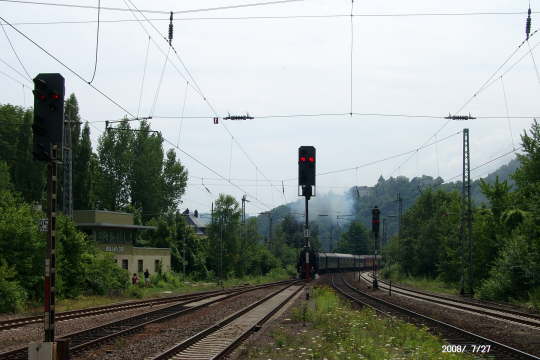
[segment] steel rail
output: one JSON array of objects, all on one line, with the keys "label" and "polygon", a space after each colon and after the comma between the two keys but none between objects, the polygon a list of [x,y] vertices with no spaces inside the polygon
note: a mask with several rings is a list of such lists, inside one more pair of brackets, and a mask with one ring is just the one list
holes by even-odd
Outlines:
[{"label": "steel rail", "polygon": [[[300,281],[296,281],[281,289],[280,289],[253,303],[245,308],[231,315],[208,328],[200,332],[178,344],[167,350],[151,358],[153,360],[162,360],[171,359],[184,350],[206,338],[210,335],[221,329],[233,321],[282,292],[288,288],[301,282]],[[276,312],[295,295],[299,291],[304,287],[301,287],[296,291],[283,302],[280,305],[272,314],[267,314],[263,320],[259,321],[256,325],[249,329],[249,332],[261,325],[265,321]],[[244,333],[227,346],[227,348],[214,357],[209,357],[209,359],[216,359],[229,352],[234,344],[238,345],[247,334]]]},{"label": "steel rail", "polygon": [[[457,334],[459,339],[465,339],[461,341],[464,344],[477,344],[490,345],[492,351],[488,354],[491,356],[497,356],[508,360],[508,355],[515,359],[540,360],[540,357],[533,355],[512,347],[460,328],[442,321],[426,316],[405,308],[370,295],[352,286],[341,276],[341,279],[347,288],[377,304],[379,306],[385,306],[398,314],[406,316],[412,319],[421,320],[424,325],[427,323],[431,324],[429,327],[432,331],[438,328],[444,330],[446,333]],[[369,304],[365,301],[346,293],[347,292],[335,284],[334,277],[332,275],[332,287],[341,294],[345,296],[356,303],[373,308],[377,307]],[[390,312],[377,309],[377,312],[388,316],[392,316]]]},{"label": "steel rail", "polygon": [[[212,294],[221,294],[248,287],[248,285],[242,285],[223,290],[212,290],[189,293],[173,296],[137,301],[126,302],[87,308],[56,313],[55,320],[57,322],[98,315],[106,313],[135,309],[140,307],[157,305],[184,300],[203,295]],[[43,315],[37,315],[35,316],[23,317],[0,321],[0,331],[12,329],[32,324],[43,322]],[[277,281],[276,284],[282,283],[284,281]]]},{"label": "steel rail", "polygon": [[[478,302],[467,301],[460,299],[456,299],[444,296],[406,288],[392,284],[392,291],[399,294],[413,298],[415,298],[462,310],[470,311],[476,313],[490,316],[534,327],[540,327],[540,317],[534,314],[530,314],[518,311],[489,305]],[[386,290],[390,285],[386,282],[378,279],[379,287],[383,288],[380,284],[386,285]],[[362,279],[368,283],[371,281],[365,278],[363,273],[361,275]],[[482,307],[489,310],[478,309],[478,307]],[[477,307],[472,309],[471,306]],[[395,288],[399,289],[401,290],[395,290]],[[510,314],[510,315],[503,314],[505,313]],[[519,316],[523,318],[514,317]]]},{"label": "steel rail", "polygon": [[[114,321],[88,329],[59,336],[60,339],[70,339],[70,351],[77,352],[85,349],[91,346],[107,341],[115,337],[135,332],[141,329],[148,324],[166,320],[175,317],[180,316],[217,302],[248,292],[268,287],[277,286],[284,284],[293,282],[294,280],[284,281],[253,286],[247,288],[231,290],[227,292],[219,294],[204,294],[170,306],[119,320]],[[28,355],[26,347],[21,347],[7,352],[0,353],[0,360],[18,360],[27,359]],[[221,295],[225,295],[224,296],[206,303],[190,307],[186,307],[187,304]]]}]

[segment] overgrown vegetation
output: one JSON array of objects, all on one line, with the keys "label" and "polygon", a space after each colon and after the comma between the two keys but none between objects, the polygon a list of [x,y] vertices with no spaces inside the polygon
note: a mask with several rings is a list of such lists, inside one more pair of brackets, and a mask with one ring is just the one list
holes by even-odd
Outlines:
[{"label": "overgrown vegetation", "polygon": [[396,319],[378,316],[371,309],[354,310],[327,287],[313,288],[313,297],[307,306],[302,305],[292,310],[293,316],[272,332],[273,344],[260,347],[251,347],[242,354],[246,359],[325,359],[329,360],[348,359],[472,359],[471,355],[442,352],[443,342],[430,334],[424,329],[419,329],[412,325]]},{"label": "overgrown vegetation", "polygon": [[[171,264],[173,272],[182,274],[160,274],[151,289],[129,286],[129,275],[116,264],[112,255],[102,252],[66,217],[59,216],[57,223],[57,263],[56,294],[61,299],[73,299],[106,295],[144,297],[153,292],[184,289],[186,282],[198,281],[247,282],[291,276],[296,254],[294,249],[278,242],[264,243],[256,228],[255,219],[249,219],[244,227],[241,223],[238,202],[229,195],[221,194],[216,201],[216,211],[206,236],[196,235],[178,209],[187,184],[188,173],[172,149],[165,151],[162,135],[152,130],[148,122],[142,120],[138,129],[133,129],[126,119],[99,136],[95,153],[92,147],[89,124],[81,126],[77,98],[72,94],[65,101],[65,112],[72,122],[73,176],[73,200],[75,209],[100,209],[133,213],[137,224],[155,226],[157,231],[148,231],[136,239],[134,245],[171,248]],[[44,163],[32,160],[32,110],[10,105],[1,105],[0,113],[0,312],[22,310],[28,302],[40,301],[43,294],[43,261],[45,249],[45,234],[38,231],[38,221],[44,217],[46,180]],[[62,181],[59,181],[58,199],[63,199]],[[59,166],[59,179],[64,175]],[[61,200],[57,208],[64,209]]]},{"label": "overgrown vegetation", "polygon": [[[472,231],[474,260],[473,265],[475,287],[480,298],[504,301],[514,301],[527,302],[532,307],[539,309],[540,297],[540,202],[540,125],[535,121],[530,130],[521,136],[523,151],[518,157],[521,166],[511,176],[515,186],[510,186],[509,182],[496,180],[491,184],[480,180],[480,188],[487,200],[487,204],[473,207],[473,227]],[[394,237],[386,249],[387,270],[417,277],[437,278],[457,288],[463,273],[462,255],[464,250],[460,241],[460,224],[461,202],[459,193],[427,189],[403,215],[401,237]]]}]

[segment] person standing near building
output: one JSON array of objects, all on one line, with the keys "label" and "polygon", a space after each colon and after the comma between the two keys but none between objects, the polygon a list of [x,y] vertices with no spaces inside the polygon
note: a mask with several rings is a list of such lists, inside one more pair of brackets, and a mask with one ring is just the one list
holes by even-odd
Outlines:
[{"label": "person standing near building", "polygon": [[138,277],[136,273],[134,273],[131,280],[132,280],[132,285],[136,285],[138,282]]},{"label": "person standing near building", "polygon": [[144,271],[145,287],[146,285],[147,287],[150,282],[150,277],[149,279],[150,274],[147,268],[145,272]]}]

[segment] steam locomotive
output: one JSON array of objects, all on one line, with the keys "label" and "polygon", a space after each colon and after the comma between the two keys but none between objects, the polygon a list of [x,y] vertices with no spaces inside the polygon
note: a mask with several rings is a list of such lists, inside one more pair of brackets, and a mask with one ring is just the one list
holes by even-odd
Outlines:
[{"label": "steam locomotive", "polygon": [[[297,266],[299,277],[303,279],[307,278],[309,273],[309,278],[313,279],[316,274],[330,273],[334,272],[353,271],[367,270],[373,268],[374,257],[371,255],[358,255],[334,253],[326,253],[316,252],[311,249],[304,248],[301,252],[297,262]],[[380,256],[376,256],[376,260],[380,261]],[[309,263],[307,260],[309,257]]]}]

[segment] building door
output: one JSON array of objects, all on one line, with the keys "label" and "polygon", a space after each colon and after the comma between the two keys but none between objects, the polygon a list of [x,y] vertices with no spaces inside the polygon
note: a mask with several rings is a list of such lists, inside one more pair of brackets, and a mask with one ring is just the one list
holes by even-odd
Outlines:
[{"label": "building door", "polygon": [[139,260],[138,261],[138,272],[142,272],[144,271],[143,268],[143,260],[141,259]]}]

